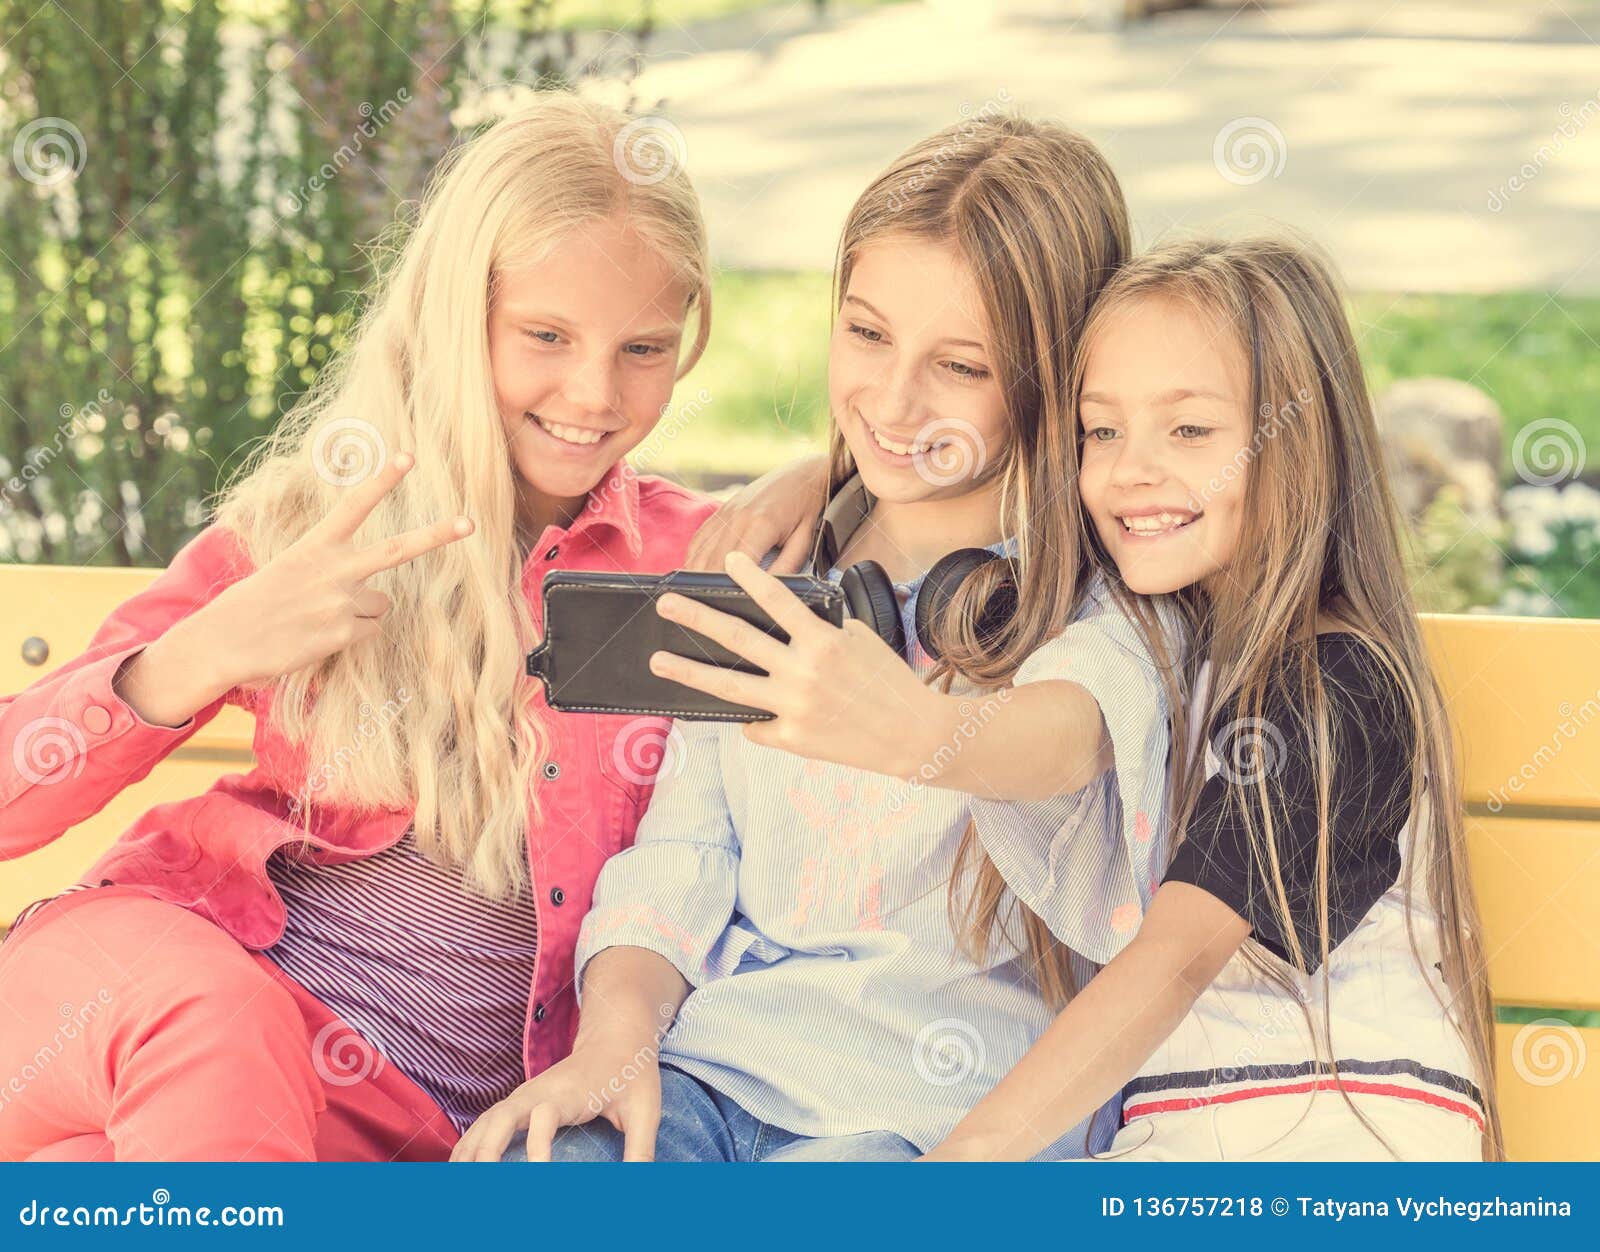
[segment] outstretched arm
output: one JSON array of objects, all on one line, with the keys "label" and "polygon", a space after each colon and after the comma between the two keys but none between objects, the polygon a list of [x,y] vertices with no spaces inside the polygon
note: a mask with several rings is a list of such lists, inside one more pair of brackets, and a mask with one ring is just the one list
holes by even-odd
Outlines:
[{"label": "outstretched arm", "polygon": [[[680,596],[666,595],[657,603],[660,614],[718,642],[766,671],[757,675],[716,667],[668,653],[656,653],[651,666],[656,674],[723,698],[772,712],[775,720],[747,724],[744,733],[753,741],[802,755],[922,783],[1005,800],[1041,799],[1076,790],[1103,772],[1111,763],[1110,743],[1098,703],[1086,689],[1070,681],[1054,680],[998,690],[986,696],[945,694],[929,686],[863,623],[851,620],[838,628],[818,618],[780,582],[740,553],[729,557],[726,570],[790,636],[786,644],[734,617]],[[1049,752],[1033,750],[1048,742]]]}]

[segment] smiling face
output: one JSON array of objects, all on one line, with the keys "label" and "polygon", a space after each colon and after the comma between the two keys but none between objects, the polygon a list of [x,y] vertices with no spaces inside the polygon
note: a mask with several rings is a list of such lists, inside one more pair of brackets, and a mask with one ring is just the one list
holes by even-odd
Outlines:
[{"label": "smiling face", "polygon": [[672,393],[690,291],[664,258],[617,217],[575,228],[538,261],[502,271],[488,318],[490,360],[499,411],[519,480],[522,521],[536,533],[546,524],[566,524],[614,465],[653,429]]},{"label": "smiling face", "polygon": [[1161,295],[1135,298],[1098,328],[1087,348],[1079,406],[1083,440],[1079,481],[1081,497],[1101,540],[1131,591],[1158,595],[1208,580],[1231,563],[1238,547],[1252,436],[1247,361],[1237,338],[1187,304]]},{"label": "smiling face", "polygon": [[1004,402],[993,368],[990,334],[974,280],[955,249],[921,239],[890,237],[862,246],[856,255],[829,349],[830,409],[867,488],[882,501],[902,503],[968,494],[1005,452],[1008,425]]}]

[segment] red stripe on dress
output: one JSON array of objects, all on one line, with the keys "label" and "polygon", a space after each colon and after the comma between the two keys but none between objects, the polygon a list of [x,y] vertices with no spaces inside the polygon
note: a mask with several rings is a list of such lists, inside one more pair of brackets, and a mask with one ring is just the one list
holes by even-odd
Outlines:
[{"label": "red stripe on dress", "polygon": [[1233,1103],[1242,1100],[1281,1094],[1304,1093],[1321,1090],[1343,1090],[1356,1093],[1377,1094],[1412,1100],[1464,1115],[1482,1130],[1484,1121],[1477,1109],[1470,1104],[1430,1092],[1389,1083],[1369,1082],[1345,1079],[1342,1083],[1333,1077],[1324,1077],[1315,1080],[1273,1087],[1245,1088],[1209,1096],[1186,1097],[1133,1104],[1124,1108],[1123,1117],[1124,1125],[1136,1118],[1165,1112],[1190,1110],[1209,1105]]}]

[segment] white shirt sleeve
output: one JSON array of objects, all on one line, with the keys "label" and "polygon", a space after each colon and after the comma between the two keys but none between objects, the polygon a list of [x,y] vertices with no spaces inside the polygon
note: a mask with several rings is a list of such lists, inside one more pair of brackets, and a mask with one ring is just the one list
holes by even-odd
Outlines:
[{"label": "white shirt sleeve", "polygon": [[1114,757],[1113,767],[1078,791],[1035,802],[1009,802],[973,797],[971,807],[980,843],[1016,897],[1043,920],[1059,940],[1088,959],[1103,964],[1119,952],[1137,930],[1164,867],[1169,709],[1163,679],[1136,625],[1106,596],[1097,596],[1079,618],[1025,661],[1015,677],[1015,685],[1057,679],[1079,684],[1097,701],[1108,730]]}]

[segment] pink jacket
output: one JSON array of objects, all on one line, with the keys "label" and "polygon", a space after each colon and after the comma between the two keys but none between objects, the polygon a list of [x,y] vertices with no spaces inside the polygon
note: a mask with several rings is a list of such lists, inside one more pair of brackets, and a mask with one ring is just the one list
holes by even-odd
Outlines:
[{"label": "pink jacket", "polygon": [[[231,691],[176,729],[150,725],[113,691],[112,679],[124,661],[253,568],[234,535],[213,523],[184,547],[151,586],[122,605],[99,627],[87,651],[15,696],[0,698],[0,859],[15,858],[47,843],[98,811],[125,786],[142,778],[230,702],[255,714],[254,770],[222,777],[203,795],[154,806],[84,875],[83,882],[135,885],[211,919],[250,949],[268,948],[282,936],[286,911],[264,868],[274,850],[297,836],[289,818],[290,800],[308,776],[303,751],[289,746],[270,718],[270,696]],[[543,826],[528,833],[529,861],[538,916],[538,954],[524,1038],[524,1061],[530,1077],[568,1053],[577,1023],[571,969],[576,936],[603,861],[630,844],[651,792],[668,721],[625,716],[545,713],[553,745],[540,779]],[[621,470],[599,489],[571,528],[547,527],[522,572],[522,588],[536,625],[542,627],[541,581],[549,568],[660,572],[679,566],[692,534],[715,506],[671,483]],[[332,863],[369,856],[396,843],[410,824],[410,811],[313,807],[313,858]]]}]

